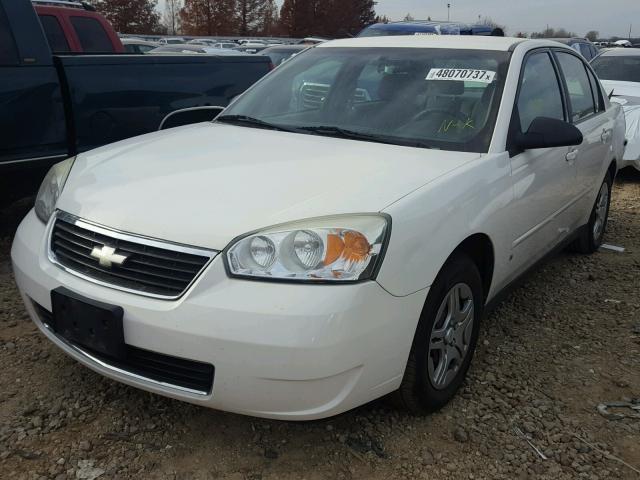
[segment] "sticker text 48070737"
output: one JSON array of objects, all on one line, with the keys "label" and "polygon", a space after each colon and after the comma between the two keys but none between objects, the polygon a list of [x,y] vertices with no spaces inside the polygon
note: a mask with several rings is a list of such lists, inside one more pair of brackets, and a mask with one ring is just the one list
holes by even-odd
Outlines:
[{"label": "sticker text 48070737", "polygon": [[441,68],[432,68],[427,75],[426,80],[443,80],[466,81],[470,81],[486,83],[490,83],[494,81],[497,72],[492,71],[476,69]]}]

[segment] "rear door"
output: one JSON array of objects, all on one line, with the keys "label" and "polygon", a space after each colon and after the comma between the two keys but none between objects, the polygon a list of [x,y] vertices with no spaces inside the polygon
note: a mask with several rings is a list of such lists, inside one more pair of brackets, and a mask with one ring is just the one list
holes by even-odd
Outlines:
[{"label": "rear door", "polygon": [[515,274],[526,268],[560,241],[568,232],[559,228],[558,217],[562,217],[573,201],[576,191],[576,165],[567,147],[536,149],[519,151],[513,146],[516,136],[526,132],[534,118],[545,117],[567,121],[567,112],[559,71],[550,51],[546,49],[537,49],[528,54],[523,64],[509,135],[509,146],[514,189],[514,200],[511,207],[512,248],[513,252],[512,267]]},{"label": "rear door", "polygon": [[[557,49],[554,54],[564,78],[564,88],[568,99],[569,119],[582,132],[584,140],[580,146],[574,147],[576,152],[577,182],[577,194],[579,202],[576,206],[577,213],[590,210],[590,205],[585,205],[584,202],[591,203],[589,192],[595,192],[602,179],[603,164],[609,155],[612,142],[613,120],[606,114],[604,100],[596,79],[590,68],[584,60],[571,51]],[[581,220],[581,215],[574,213],[567,221],[577,221]],[[565,226],[572,229],[578,225],[572,224]]]}]

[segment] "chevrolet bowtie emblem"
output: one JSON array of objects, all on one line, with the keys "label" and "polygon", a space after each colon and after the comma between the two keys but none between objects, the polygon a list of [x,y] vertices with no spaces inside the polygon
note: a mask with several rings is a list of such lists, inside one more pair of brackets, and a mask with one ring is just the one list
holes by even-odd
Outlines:
[{"label": "chevrolet bowtie emblem", "polygon": [[91,254],[92,257],[98,259],[100,265],[104,267],[111,268],[113,264],[120,266],[124,264],[128,257],[128,255],[124,254],[119,254],[115,253],[116,249],[105,245],[101,247],[93,247]]}]

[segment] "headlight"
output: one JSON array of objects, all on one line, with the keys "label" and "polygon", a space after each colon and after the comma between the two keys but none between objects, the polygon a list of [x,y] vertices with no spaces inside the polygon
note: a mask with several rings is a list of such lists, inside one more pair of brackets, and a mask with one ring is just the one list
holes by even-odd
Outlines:
[{"label": "headlight", "polygon": [[232,276],[263,279],[317,282],[333,282],[356,281],[372,278],[381,260],[390,231],[388,217],[376,214],[361,214],[324,217],[300,221],[265,229],[248,235],[236,241],[227,249],[225,257],[228,270]]},{"label": "headlight", "polygon": [[75,156],[56,164],[49,170],[42,183],[38,192],[35,203],[35,212],[39,219],[45,223],[47,223],[55,209],[57,201],[63,189],[75,159]]}]

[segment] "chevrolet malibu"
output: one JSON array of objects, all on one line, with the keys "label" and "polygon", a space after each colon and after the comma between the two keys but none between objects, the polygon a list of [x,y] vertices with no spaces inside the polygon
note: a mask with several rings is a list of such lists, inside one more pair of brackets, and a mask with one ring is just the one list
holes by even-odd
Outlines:
[{"label": "chevrolet malibu", "polygon": [[268,418],[307,420],[334,415],[390,393],[398,405],[420,415],[445,406],[463,382],[476,346],[482,314],[497,295],[550,251],[571,243],[579,252],[592,253],[601,244],[606,227],[611,187],[623,150],[625,124],[620,105],[610,103],[590,66],[574,51],[555,42],[505,38],[407,36],[339,40],[318,45],[278,68],[237,99],[212,122],[184,126],[134,138],[79,155],[53,167],[41,187],[34,208],[21,223],[11,249],[15,277],[30,316],[45,336],[73,359],[108,377],[148,391],[213,408]]}]

